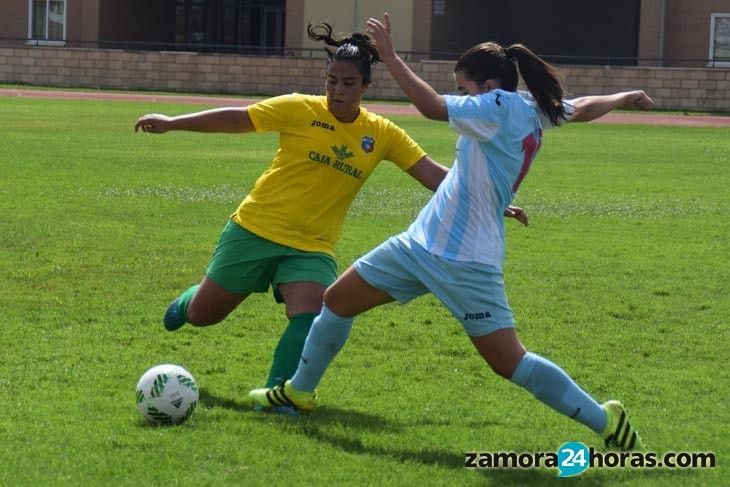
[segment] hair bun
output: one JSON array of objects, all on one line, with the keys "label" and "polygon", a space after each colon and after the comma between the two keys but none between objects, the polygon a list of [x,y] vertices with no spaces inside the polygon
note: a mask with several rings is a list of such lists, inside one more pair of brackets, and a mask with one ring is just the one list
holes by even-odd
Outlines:
[{"label": "hair bun", "polygon": [[357,62],[360,67],[364,83],[369,83],[371,79],[370,65],[380,62],[379,54],[372,39],[367,35],[360,32],[356,32],[348,36],[338,39],[333,34],[333,29],[331,25],[325,22],[317,24],[308,23],[307,33],[310,39],[317,42],[324,42],[326,46],[324,49],[327,53],[328,58],[328,62],[334,60],[344,60]]}]

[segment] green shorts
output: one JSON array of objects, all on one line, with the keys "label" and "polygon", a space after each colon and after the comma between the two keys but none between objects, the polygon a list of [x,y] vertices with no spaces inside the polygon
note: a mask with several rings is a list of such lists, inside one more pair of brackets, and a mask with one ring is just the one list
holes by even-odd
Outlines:
[{"label": "green shorts", "polygon": [[303,251],[281,245],[255,235],[229,219],[222,232],[206,272],[206,276],[228,291],[237,294],[248,294],[254,292],[265,292],[272,286],[277,303],[283,301],[278,291],[279,284],[283,283],[307,281],[319,283],[327,287],[335,281],[337,274],[336,264],[332,256],[325,253]]}]

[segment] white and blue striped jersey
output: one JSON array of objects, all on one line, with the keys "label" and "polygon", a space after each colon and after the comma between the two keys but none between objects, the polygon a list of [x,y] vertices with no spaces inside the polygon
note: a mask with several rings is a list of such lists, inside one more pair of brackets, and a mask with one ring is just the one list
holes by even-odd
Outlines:
[{"label": "white and blue striped jersey", "polygon": [[[509,92],[497,89],[477,96],[445,96],[450,126],[460,135],[456,144],[456,158],[450,171],[433,196],[405,234],[430,252],[450,260],[483,263],[501,269],[505,253],[504,230],[504,211],[511,202],[541,144],[543,128],[553,127],[549,120],[536,105],[530,94],[525,92]],[[564,103],[568,117],[574,111],[570,104]]]}]

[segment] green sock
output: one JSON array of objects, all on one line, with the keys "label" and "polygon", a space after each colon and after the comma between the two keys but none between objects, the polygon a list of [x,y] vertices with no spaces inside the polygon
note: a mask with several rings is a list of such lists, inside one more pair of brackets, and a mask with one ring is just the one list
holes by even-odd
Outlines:
[{"label": "green sock", "polygon": [[178,310],[181,312],[182,316],[185,316],[187,322],[187,310],[190,303],[192,299],[195,295],[200,285],[196,284],[188,289],[179,296],[178,301]]},{"label": "green sock", "polygon": [[278,385],[282,382],[291,378],[297,370],[304,343],[317,313],[302,313],[291,318],[289,324],[280,339],[274,353],[273,361],[265,387],[272,387]]}]

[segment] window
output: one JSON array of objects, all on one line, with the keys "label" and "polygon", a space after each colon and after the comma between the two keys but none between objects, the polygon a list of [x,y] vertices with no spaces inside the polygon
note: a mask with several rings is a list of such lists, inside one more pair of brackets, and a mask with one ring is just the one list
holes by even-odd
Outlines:
[{"label": "window", "polygon": [[721,66],[725,67],[730,66],[730,14],[712,14],[711,19],[710,47],[709,56],[709,66]]},{"label": "window", "polygon": [[65,8],[66,0],[30,0],[29,6],[30,12],[29,39],[46,43],[63,42],[65,39]]},{"label": "window", "polygon": [[205,0],[177,0],[176,5],[176,30],[175,39],[177,43],[186,44],[202,44],[206,42],[206,5]]},{"label": "window", "polygon": [[285,19],[285,0],[176,0],[176,28],[175,41],[180,48],[199,50],[215,50],[221,52],[243,52],[253,54],[278,54],[283,52]]},{"label": "window", "polygon": [[436,16],[444,16],[445,14],[445,0],[434,0],[433,5],[433,15]]}]

